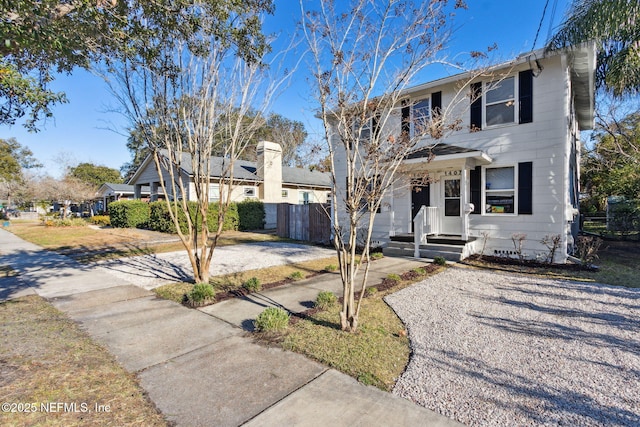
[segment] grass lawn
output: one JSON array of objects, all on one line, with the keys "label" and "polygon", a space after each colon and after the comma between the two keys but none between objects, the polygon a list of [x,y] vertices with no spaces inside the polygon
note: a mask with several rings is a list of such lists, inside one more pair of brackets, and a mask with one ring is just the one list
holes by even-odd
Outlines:
[{"label": "grass lawn", "polygon": [[[147,230],[119,228],[65,227],[47,227],[38,221],[18,221],[11,221],[11,226],[7,229],[23,239],[47,249],[67,255],[81,262],[92,262],[104,259],[185,250],[177,235],[154,232]],[[267,241],[290,241],[271,234],[234,231],[223,232],[218,242],[218,246]]]},{"label": "grass lawn", "polygon": [[[168,425],[137,383],[135,377],[124,370],[107,351],[95,343],[73,322],[39,296],[28,296],[0,303],[0,395],[3,403],[34,404],[35,412],[8,412],[3,409],[0,413],[0,425],[11,426],[42,426],[127,425],[164,426]],[[52,406],[58,412],[45,412],[45,404],[67,403],[69,411]],[[102,412],[96,412],[96,405],[101,405]]]},{"label": "grass lawn", "polygon": [[[404,326],[393,310],[382,300],[384,296],[410,285],[440,271],[444,268],[433,265],[430,272],[421,272],[398,282],[395,286],[383,291],[376,292],[363,300],[360,316],[359,327],[356,333],[341,332],[339,314],[341,307],[339,303],[328,309],[315,312],[304,319],[294,321],[287,330],[280,333],[268,332],[256,333],[256,340],[271,343],[276,343],[286,350],[298,352],[354,377],[364,384],[372,385],[387,391],[391,390],[397,378],[404,370],[409,360],[410,347]],[[378,285],[372,283],[371,287]]]},{"label": "grass lawn", "polygon": [[598,254],[598,258],[594,263],[600,268],[596,271],[584,270],[571,270],[559,267],[533,267],[514,265],[504,265],[483,261],[466,261],[471,265],[511,272],[540,275],[544,277],[593,282],[628,287],[640,287],[640,242],[634,241],[604,240]]}]

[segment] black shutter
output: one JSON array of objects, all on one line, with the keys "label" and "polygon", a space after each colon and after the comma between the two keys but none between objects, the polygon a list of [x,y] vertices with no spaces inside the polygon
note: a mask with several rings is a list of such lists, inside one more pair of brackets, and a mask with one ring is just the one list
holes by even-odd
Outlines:
[{"label": "black shutter", "polygon": [[471,90],[473,102],[471,103],[470,112],[470,130],[473,131],[480,130],[482,127],[482,82],[471,84]]},{"label": "black shutter", "polygon": [[470,213],[475,214],[481,214],[481,166],[477,166],[476,168],[470,171],[470,184],[471,198],[471,202],[474,206],[474,210]]},{"label": "black shutter", "polygon": [[403,138],[408,138],[410,135],[411,122],[410,111],[410,107],[407,102],[404,102],[401,111],[401,134]]},{"label": "black shutter", "polygon": [[431,95],[431,113],[432,117],[435,117],[440,115],[441,114],[442,104],[442,93],[443,92],[439,91],[432,94]]},{"label": "black shutter", "polygon": [[530,123],[533,121],[533,75],[532,70],[526,70],[519,73],[519,124]]},{"label": "black shutter", "polygon": [[522,162],[518,164],[518,214],[532,214],[532,190],[533,185],[532,162]]}]

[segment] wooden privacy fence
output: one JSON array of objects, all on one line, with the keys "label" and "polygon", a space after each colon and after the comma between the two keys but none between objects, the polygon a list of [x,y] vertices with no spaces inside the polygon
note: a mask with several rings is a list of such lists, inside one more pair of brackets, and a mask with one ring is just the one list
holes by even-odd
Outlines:
[{"label": "wooden privacy fence", "polygon": [[300,205],[282,203],[278,205],[277,218],[277,236],[282,237],[313,242],[314,243],[328,243],[331,239],[331,234],[330,205],[317,203]]}]

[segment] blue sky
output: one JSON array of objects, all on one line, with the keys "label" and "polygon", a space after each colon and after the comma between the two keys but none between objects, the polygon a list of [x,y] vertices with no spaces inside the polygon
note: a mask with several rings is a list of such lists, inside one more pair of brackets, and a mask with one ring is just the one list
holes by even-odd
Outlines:
[{"label": "blue sky", "polygon": [[[38,133],[29,133],[19,124],[0,127],[0,138],[15,137],[21,144],[30,148],[49,174],[59,176],[64,169],[59,159],[65,159],[73,164],[89,162],[118,169],[130,159],[123,127],[127,122],[118,114],[113,112],[115,103],[102,80],[83,70],[77,70],[70,76],[61,76],[51,85],[54,91],[65,91],[70,103],[54,106],[54,118],[49,120]],[[493,43],[497,43],[496,59],[507,60],[533,48],[534,39],[543,14],[546,0],[467,0],[468,10],[457,11],[454,20],[455,32],[448,47],[449,56],[473,50],[484,50]],[[272,110],[288,118],[302,121],[313,138],[318,136],[319,124],[313,117],[313,98],[308,90],[304,63],[294,76],[289,87],[274,103]],[[266,28],[270,31],[281,31],[284,36],[293,31],[299,12],[298,0],[276,0],[276,15],[267,19]],[[550,0],[535,48],[543,46],[548,37],[550,28],[555,29],[562,20],[568,8],[569,0],[557,0],[553,17],[554,2]],[[441,78],[446,71],[439,69],[432,78]]]}]

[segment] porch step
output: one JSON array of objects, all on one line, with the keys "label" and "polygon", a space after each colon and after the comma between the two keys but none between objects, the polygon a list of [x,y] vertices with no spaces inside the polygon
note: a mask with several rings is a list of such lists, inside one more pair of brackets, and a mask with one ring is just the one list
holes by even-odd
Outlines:
[{"label": "porch step", "polygon": [[[420,245],[420,257],[433,259],[438,256],[442,257],[447,260],[456,262],[463,259],[463,255],[464,245],[452,244],[433,244],[429,243],[426,245]],[[383,253],[385,256],[412,257],[414,256],[414,244],[407,242],[391,241],[387,246],[383,248]]]}]

